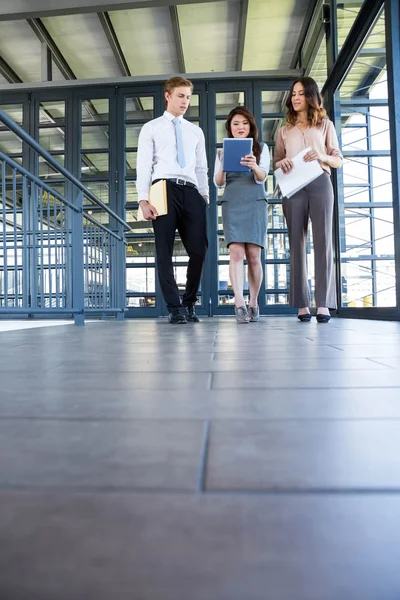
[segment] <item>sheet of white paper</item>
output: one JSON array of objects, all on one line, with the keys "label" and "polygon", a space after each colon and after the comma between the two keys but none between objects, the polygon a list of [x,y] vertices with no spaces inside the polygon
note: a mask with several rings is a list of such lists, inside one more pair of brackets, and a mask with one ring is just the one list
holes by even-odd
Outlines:
[{"label": "sheet of white paper", "polygon": [[282,169],[278,168],[274,172],[275,177],[280,188],[283,197],[290,197],[298,191],[307,185],[318,177],[324,172],[317,160],[310,162],[305,162],[303,159],[304,156],[312,147],[307,147],[291,159],[294,165],[293,169],[287,174],[283,173]]}]

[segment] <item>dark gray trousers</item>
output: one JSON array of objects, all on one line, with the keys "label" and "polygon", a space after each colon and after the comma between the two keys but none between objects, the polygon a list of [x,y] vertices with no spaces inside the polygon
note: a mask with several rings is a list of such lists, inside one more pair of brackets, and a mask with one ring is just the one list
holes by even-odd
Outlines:
[{"label": "dark gray trousers", "polygon": [[313,237],[315,276],[315,303],[317,307],[336,308],[335,276],[333,258],[332,235],[334,197],[332,185],[328,173],[323,173],[322,175],[291,197],[283,199],[283,210],[288,229],[290,249],[290,305],[301,308],[310,306],[310,295],[307,277],[307,267],[306,246],[309,217],[311,220]]}]

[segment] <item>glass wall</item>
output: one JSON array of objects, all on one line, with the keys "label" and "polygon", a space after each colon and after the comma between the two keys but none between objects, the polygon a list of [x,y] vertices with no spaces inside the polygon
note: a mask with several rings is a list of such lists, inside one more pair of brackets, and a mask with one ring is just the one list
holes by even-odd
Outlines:
[{"label": "glass wall", "polygon": [[396,287],[394,245],[392,179],[391,167],[390,124],[388,104],[387,74],[385,40],[385,15],[383,9],[378,20],[366,39],[339,90],[341,139],[344,161],[342,173],[342,185],[339,190],[340,224],[341,297],[343,307],[396,307]]}]

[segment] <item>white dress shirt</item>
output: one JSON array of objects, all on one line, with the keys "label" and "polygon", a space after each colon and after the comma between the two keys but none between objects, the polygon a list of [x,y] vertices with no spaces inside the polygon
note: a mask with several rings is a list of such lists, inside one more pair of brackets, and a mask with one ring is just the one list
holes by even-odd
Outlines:
[{"label": "white dress shirt", "polygon": [[[254,179],[257,184],[263,185],[267,178],[269,172],[270,164],[270,155],[268,146],[264,143],[261,153],[260,157],[260,161],[258,166],[265,171],[265,176],[262,181],[258,180],[254,174]],[[226,185],[218,186],[215,179],[216,175],[219,171],[220,167],[219,151],[217,151],[214,170],[214,175],[213,180],[216,187],[220,189]]]},{"label": "white dress shirt", "polygon": [[207,197],[208,202],[209,190],[207,174],[208,169],[205,148],[205,141],[203,132],[200,128],[181,117],[185,162],[185,167],[180,167],[177,161],[177,151],[174,119],[173,115],[165,111],[163,115],[146,123],[142,128],[139,137],[137,159],[137,173],[136,186],[138,194],[138,201],[148,200],[149,190],[152,181],[159,179],[181,178],[196,185],[201,195]]}]

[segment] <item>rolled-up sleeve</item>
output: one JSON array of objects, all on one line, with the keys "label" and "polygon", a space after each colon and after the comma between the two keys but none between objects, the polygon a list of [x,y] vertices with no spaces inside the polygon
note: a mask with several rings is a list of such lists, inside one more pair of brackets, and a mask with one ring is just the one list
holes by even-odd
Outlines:
[{"label": "rolled-up sleeve", "polygon": [[137,158],[137,166],[136,168],[137,172],[136,185],[138,196],[138,201],[144,200],[148,200],[152,176],[154,149],[153,136],[152,136],[150,124],[146,123],[142,128],[139,135]]},{"label": "rolled-up sleeve", "polygon": [[270,166],[270,158],[269,149],[267,145],[268,144],[264,144],[260,157],[260,160],[259,167],[265,171],[265,176],[263,180],[258,180],[254,175],[255,182],[262,185],[264,184],[267,178],[269,172]]},{"label": "rolled-up sleeve", "polygon": [[200,194],[203,196],[209,197],[209,189],[207,173],[208,173],[208,169],[206,153],[205,148],[205,140],[203,131],[200,128],[199,133],[199,139],[196,148],[196,164],[195,171],[199,189]]},{"label": "rolled-up sleeve", "polygon": [[339,144],[335,128],[332,121],[327,121],[327,125],[326,136],[325,141],[327,154],[331,156],[335,156],[340,157],[343,161],[343,156],[341,150],[340,152]]}]

